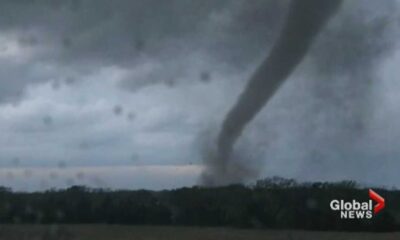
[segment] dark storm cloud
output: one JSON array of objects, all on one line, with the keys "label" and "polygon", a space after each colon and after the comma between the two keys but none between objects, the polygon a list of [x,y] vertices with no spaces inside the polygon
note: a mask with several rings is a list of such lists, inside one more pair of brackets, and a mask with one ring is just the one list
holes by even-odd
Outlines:
[{"label": "dark storm cloud", "polygon": [[[32,156],[29,166],[52,165],[51,161],[94,166],[121,164],[135,153],[139,156],[141,164],[200,163],[196,150],[201,143],[190,146],[192,139],[210,125],[217,127],[253,71],[268,54],[277,38],[287,12],[289,1],[273,0],[224,0],[220,1],[148,0],[133,1],[83,0],[5,0],[0,2],[0,122],[3,135],[0,139],[4,147],[0,152],[1,162],[20,157],[22,166]],[[235,170],[254,176],[253,169],[266,169],[265,173],[292,177],[321,179],[328,177],[366,179],[362,172],[369,172],[377,166],[372,163],[378,158],[390,159],[397,153],[395,143],[400,133],[393,119],[400,115],[393,109],[398,98],[393,93],[398,86],[387,80],[398,76],[397,67],[390,67],[383,76],[381,67],[389,58],[392,63],[391,53],[397,49],[399,16],[398,1],[359,0],[345,2],[337,16],[329,23],[316,40],[304,61],[247,129],[235,148],[238,161],[250,162],[251,168]],[[394,181],[389,169],[383,169],[387,182]],[[22,99],[21,106],[12,107],[6,103]],[[218,129],[214,128],[205,138],[213,138]],[[114,107],[118,105],[124,110],[116,116]],[[42,121],[48,116],[53,119],[48,126]],[[394,170],[398,166],[387,160],[387,166]],[[393,92],[389,97],[382,93],[382,89]],[[345,169],[338,167],[345,162],[349,165]],[[365,166],[361,172],[359,164],[362,160]],[[392,126],[391,131],[385,130],[386,125]],[[204,144],[212,147],[215,141]]]},{"label": "dark storm cloud", "polygon": [[[267,1],[210,1],[181,1],[177,0],[159,1],[119,1],[115,2],[103,0],[95,1],[72,0],[68,1],[54,0],[44,0],[28,1],[19,0],[15,1],[1,1],[0,6],[0,30],[6,35],[11,35],[18,48],[25,60],[2,68],[9,69],[4,75],[11,74],[12,81],[2,77],[2,99],[11,99],[21,94],[25,85],[39,81],[48,81],[50,77],[70,79],[70,75],[80,75],[97,70],[100,66],[119,65],[129,69],[144,62],[154,62],[161,63],[146,80],[129,78],[122,81],[121,86],[128,89],[135,89],[155,83],[174,84],[177,76],[185,76],[185,68],[190,68],[190,59],[185,61],[185,57],[212,59],[212,66],[220,63],[232,70],[244,70],[263,57],[276,38],[286,12],[288,1],[271,0]],[[362,40],[351,42],[336,37],[332,43],[332,38],[327,37],[326,42],[338,49],[346,41],[346,49],[361,50],[371,46],[362,37],[364,28],[369,29],[371,25],[367,24],[359,17],[352,15],[352,11],[365,11],[365,9],[358,10],[358,5],[370,10],[369,5],[378,5],[373,2],[366,1],[354,4],[345,16],[347,25],[338,27],[331,32],[332,36],[338,35],[338,28]],[[56,68],[50,76],[31,77],[29,68],[24,65],[34,62]],[[330,59],[342,60],[341,51],[331,51]],[[386,12],[379,12],[377,17],[387,17]],[[375,25],[384,35],[386,30]],[[321,56],[318,61],[328,61],[325,57]],[[63,76],[57,76],[61,67]],[[384,6],[390,5],[392,1],[388,0]],[[377,19],[382,26],[384,20]],[[315,51],[316,55],[320,55],[322,51]],[[180,61],[170,61],[174,59],[180,59]],[[343,61],[342,66],[348,65]],[[381,47],[386,48],[382,42]]]},{"label": "dark storm cloud", "polygon": [[20,44],[46,47],[43,52],[44,56],[67,62],[86,61],[93,61],[103,63],[120,64],[133,61],[143,52],[154,54],[166,48],[182,48],[173,41],[183,38],[188,35],[193,35],[201,23],[207,19],[209,13],[226,5],[226,0],[215,3],[210,1],[192,2],[170,1],[123,1],[113,2],[101,0],[97,1],[53,1],[39,0],[37,1],[6,1],[1,3],[1,27],[3,31],[16,31],[22,34]]},{"label": "dark storm cloud", "polygon": [[[11,68],[2,67],[11,73],[10,79],[2,78],[2,99],[12,99],[24,90],[25,85],[42,81],[50,81],[46,78],[71,78],[67,75],[80,75],[97,70],[103,66],[117,65],[128,69],[144,62],[162,62],[156,73],[143,80],[127,79],[120,85],[128,89],[134,89],[138,87],[160,82],[173,86],[175,76],[186,72],[178,69],[188,68],[183,57],[198,52],[193,58],[215,59],[215,62],[231,62],[242,68],[246,66],[246,59],[254,59],[254,53],[259,52],[257,46],[264,45],[266,41],[272,41],[281,16],[280,12],[285,10],[284,1],[256,1],[251,4],[245,1],[181,1],[177,0],[161,1],[87,1],[73,0],[69,1],[51,0],[19,1],[1,1],[0,6],[0,31],[6,36],[11,36],[1,45],[6,48],[15,43],[21,61],[14,63]],[[28,76],[32,73],[25,66],[34,62],[55,70],[50,76],[42,76],[38,79]],[[61,68],[64,76],[56,75]],[[184,61],[170,61],[177,58]],[[268,27],[265,26],[262,22],[268,22]]]}]

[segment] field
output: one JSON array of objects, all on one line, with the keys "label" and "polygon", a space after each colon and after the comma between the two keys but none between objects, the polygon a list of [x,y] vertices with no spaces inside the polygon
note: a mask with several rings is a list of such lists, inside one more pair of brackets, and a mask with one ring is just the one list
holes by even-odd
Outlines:
[{"label": "field", "polygon": [[16,225],[0,225],[0,240],[11,240],[96,240],[177,240],[222,240],[226,239],[235,240],[259,240],[263,239],[286,240],[365,240],[396,240],[400,239],[400,233],[352,233],[330,232],[285,231],[249,230],[222,228],[175,227],[126,226],[110,225],[54,225],[50,226]]}]

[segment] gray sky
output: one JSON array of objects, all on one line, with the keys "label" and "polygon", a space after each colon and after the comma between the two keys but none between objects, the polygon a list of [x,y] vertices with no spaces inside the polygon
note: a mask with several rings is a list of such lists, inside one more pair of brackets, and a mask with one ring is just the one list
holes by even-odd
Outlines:
[{"label": "gray sky", "polygon": [[[98,187],[162,189],[196,184],[202,168],[202,147],[213,143],[213,139],[225,114],[233,104],[257,64],[266,56],[278,33],[287,9],[287,1],[225,1],[143,0],[139,1],[67,0],[6,1],[0,1],[0,184],[20,190],[33,190],[81,184]],[[253,178],[277,175],[302,180],[336,180],[351,179],[375,185],[400,186],[398,174],[400,150],[398,144],[400,138],[399,81],[400,52],[399,45],[399,1],[358,0],[346,2],[318,38],[306,59],[246,130],[236,149],[242,160],[261,171]]]}]

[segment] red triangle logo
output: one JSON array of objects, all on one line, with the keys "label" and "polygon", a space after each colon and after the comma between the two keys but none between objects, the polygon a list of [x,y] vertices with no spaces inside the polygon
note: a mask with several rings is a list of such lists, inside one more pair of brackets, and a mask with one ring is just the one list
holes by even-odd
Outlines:
[{"label": "red triangle logo", "polygon": [[380,212],[381,210],[385,208],[385,199],[378,194],[374,191],[371,189],[369,189],[369,197],[377,203],[374,207],[374,214],[376,214]]}]

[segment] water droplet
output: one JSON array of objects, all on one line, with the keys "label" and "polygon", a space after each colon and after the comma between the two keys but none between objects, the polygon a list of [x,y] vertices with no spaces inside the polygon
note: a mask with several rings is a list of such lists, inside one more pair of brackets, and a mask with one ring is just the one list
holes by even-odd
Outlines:
[{"label": "water droplet", "polygon": [[121,115],[123,113],[123,109],[120,105],[116,105],[113,109],[114,114],[117,115]]},{"label": "water droplet", "polygon": [[46,116],[42,119],[43,121],[43,123],[47,126],[48,126],[52,125],[53,121],[52,117],[50,116]]},{"label": "water droplet", "polygon": [[132,112],[130,112],[127,117],[129,121],[133,121],[135,118],[136,117],[134,113]]},{"label": "water droplet", "polygon": [[209,72],[205,71],[204,71],[200,73],[200,80],[203,82],[210,82],[211,78],[211,74]]},{"label": "water droplet", "polygon": [[53,90],[59,90],[61,86],[61,85],[59,81],[53,81],[51,86]]},{"label": "water droplet", "polygon": [[14,157],[16,158],[13,158],[12,163],[12,165],[16,167],[19,166],[20,162],[20,159],[18,157]]},{"label": "water droplet", "polygon": [[29,176],[30,178],[33,174],[32,170],[28,169],[27,168],[24,172],[25,177],[29,178]]},{"label": "water droplet", "polygon": [[71,48],[73,44],[73,42],[71,38],[69,37],[64,37],[62,40],[62,44],[64,48]]},{"label": "water droplet", "polygon": [[75,78],[71,77],[68,77],[64,80],[66,85],[73,85],[75,82],[76,81]]},{"label": "water droplet", "polygon": [[165,81],[165,85],[172,88],[172,87],[176,86],[176,81],[173,79],[169,79]]},{"label": "water droplet", "polygon": [[58,167],[61,168],[66,168],[66,163],[64,161],[60,161],[59,163],[58,161]]},{"label": "water droplet", "polygon": [[83,172],[79,172],[76,174],[76,178],[79,179],[83,179],[85,176]]},{"label": "water droplet", "polygon": [[145,41],[141,39],[136,39],[134,45],[136,50],[138,51],[142,51],[144,49],[145,45]]},{"label": "water droplet", "polygon": [[54,172],[50,172],[49,177],[51,178],[49,179],[54,179],[58,178],[58,174]]}]

